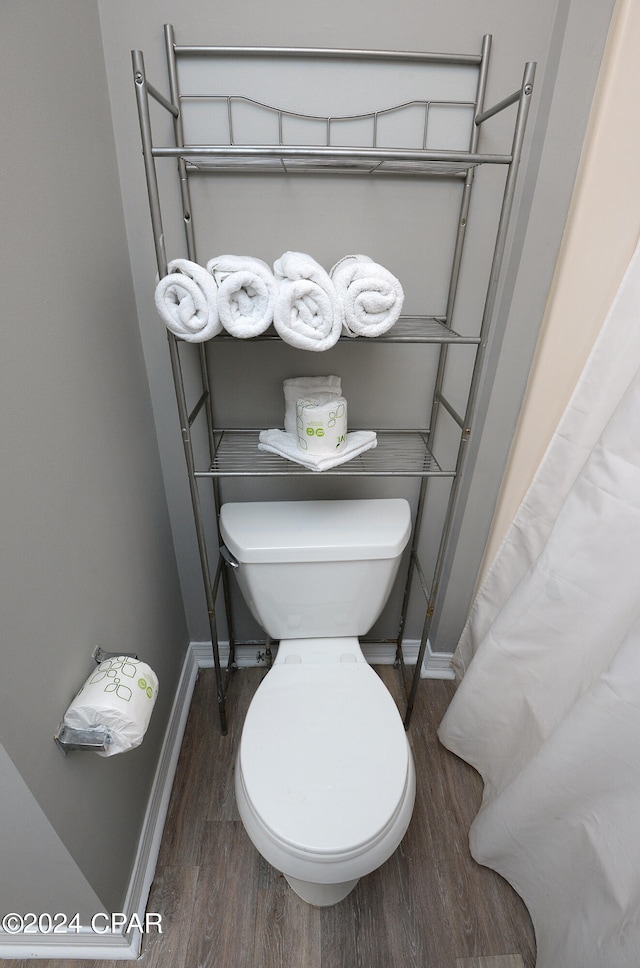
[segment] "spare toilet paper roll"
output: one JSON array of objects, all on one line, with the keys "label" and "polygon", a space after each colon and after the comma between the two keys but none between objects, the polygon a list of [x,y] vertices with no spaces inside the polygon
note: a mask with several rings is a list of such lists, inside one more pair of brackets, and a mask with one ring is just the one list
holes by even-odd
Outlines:
[{"label": "spare toilet paper roll", "polygon": [[294,377],[284,380],[283,387],[285,402],[284,431],[295,435],[297,426],[296,419],[296,409],[297,401],[307,395],[322,393],[327,393],[334,397],[340,397],[342,392],[340,376],[331,375],[327,376]]},{"label": "spare toilet paper roll", "polygon": [[317,455],[326,455],[339,453],[346,446],[347,430],[347,403],[343,396],[337,397],[329,393],[317,393],[301,398],[296,404],[298,446],[307,453]]},{"label": "spare toilet paper roll", "polygon": [[81,688],[65,713],[64,722],[68,728],[83,730],[106,730],[109,736],[105,751],[99,751],[99,755],[108,756],[135,748],[141,743],[148,726],[158,693],[158,679],[150,667],[143,662],[124,656],[108,658],[100,663]]}]

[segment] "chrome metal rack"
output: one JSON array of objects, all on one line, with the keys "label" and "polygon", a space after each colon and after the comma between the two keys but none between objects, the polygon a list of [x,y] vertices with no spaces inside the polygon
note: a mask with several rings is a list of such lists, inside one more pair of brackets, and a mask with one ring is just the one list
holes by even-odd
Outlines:
[{"label": "chrome metal rack", "polygon": [[[132,51],[133,73],[158,274],[167,274],[167,260],[156,161],[167,157],[176,161],[188,258],[197,262],[190,179],[223,172],[293,175],[310,172],[372,178],[405,176],[459,181],[462,186],[444,315],[404,316],[378,343],[432,344],[439,356],[428,429],[380,432],[378,447],[321,476],[416,478],[419,490],[409,561],[395,644],[397,665],[401,668],[406,692],[405,728],[409,725],[434,615],[442,596],[441,581],[454,550],[455,524],[461,513],[461,496],[469,438],[481,426],[484,415],[478,413],[479,382],[493,316],[535,73],[535,63],[526,64],[519,89],[487,109],[484,104],[492,37],[484,36],[479,54],[454,54],[336,49],[200,46],[177,45],[172,26],[165,25],[164,39],[169,85],[168,98],[147,80],[142,51]],[[374,64],[426,65],[473,68],[475,72],[475,99],[459,101],[415,99],[368,113],[326,117],[278,108],[243,95],[210,92],[185,93],[180,90],[178,64],[194,59],[218,63],[239,58],[245,61],[305,59]],[[212,482],[215,513],[220,505],[219,483],[222,478],[300,476],[310,472],[279,457],[257,454],[257,432],[216,427],[208,358],[234,337],[220,335],[202,344],[184,344],[169,332],[168,340],[211,632],[221,730],[227,732],[225,701],[229,675],[235,666],[236,645],[227,573],[221,556],[210,556],[200,488],[204,479]],[[453,324],[475,169],[486,165],[503,167],[505,174],[492,258],[484,292],[479,297],[482,313],[478,332],[473,336],[458,335]],[[437,477],[450,479],[448,504],[430,580],[426,579],[417,554],[428,482]],[[467,149],[445,150],[431,145],[431,117],[442,107],[472,113]],[[443,388],[449,350],[464,345],[473,347],[475,360],[462,413],[446,397]],[[410,675],[405,668],[402,648],[410,591],[416,575],[425,597],[425,616],[415,670]],[[480,135],[487,121],[515,105],[508,150],[502,153],[480,151]],[[185,139],[185,116],[194,102],[218,119],[221,131],[206,144]],[[455,460],[443,468],[432,452],[438,420],[443,413],[457,425],[460,436]],[[389,147],[385,124],[408,111],[420,119],[417,146]],[[185,346],[198,353],[202,390],[193,408],[188,407],[180,355]],[[150,99],[158,103],[173,119],[173,144],[156,144],[152,131]],[[209,466],[197,467],[191,429],[199,417],[206,421],[209,450]],[[229,658],[224,671],[220,661],[217,626],[217,604],[221,587],[229,632]],[[245,111],[256,112],[275,135],[248,142],[241,130]],[[356,123],[365,133],[357,145],[342,145],[345,131]],[[297,132],[307,123],[315,129],[311,143],[302,142]],[[280,339],[273,329],[251,341]],[[213,537],[218,540],[217,514]]]}]

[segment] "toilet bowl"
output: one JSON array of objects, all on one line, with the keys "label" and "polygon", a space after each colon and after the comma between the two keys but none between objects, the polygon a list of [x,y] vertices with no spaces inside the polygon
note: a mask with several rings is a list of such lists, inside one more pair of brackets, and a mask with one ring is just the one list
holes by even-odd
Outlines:
[{"label": "toilet bowl", "polygon": [[238,564],[234,570],[247,604],[267,633],[279,642],[275,663],[258,688],[247,712],[236,761],[235,784],[238,809],[247,834],[263,857],[284,875],[295,892],[311,905],[326,906],[344,899],[361,877],[380,867],[396,850],[410,822],[415,798],[415,768],[404,728],[394,699],[364,657],[357,636],[367,632],[384,607],[411,531],[410,513],[406,500],[364,500],[225,504],[221,509],[220,530],[227,549]]}]

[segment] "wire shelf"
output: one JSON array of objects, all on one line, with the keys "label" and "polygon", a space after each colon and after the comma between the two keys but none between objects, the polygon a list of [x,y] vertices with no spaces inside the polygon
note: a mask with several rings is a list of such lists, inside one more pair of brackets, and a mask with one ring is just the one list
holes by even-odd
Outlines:
[{"label": "wire shelf", "polygon": [[[423,431],[380,431],[377,435],[377,446],[333,469],[322,471],[323,476],[445,477],[455,477],[455,471],[442,469],[427,446],[427,434]],[[288,476],[315,474],[304,466],[258,449],[259,430],[225,430],[216,433],[216,452],[209,470],[196,472],[197,477]]]},{"label": "wire shelf", "polygon": [[[408,316],[401,316],[391,330],[374,338],[341,336],[340,341],[351,342],[384,343],[430,343],[435,344],[452,343],[478,345],[481,337],[463,336],[448,328],[442,318],[431,316]],[[243,342],[273,341],[282,339],[272,325],[268,330],[257,336]],[[224,332],[213,338],[212,342],[238,342],[238,338]]]},{"label": "wire shelf", "polygon": [[[199,144],[186,135],[183,158],[191,170],[283,172],[320,172],[412,174],[463,176],[473,167],[484,162],[485,156],[470,152],[476,104],[467,100],[413,99],[364,113],[328,116],[301,112],[278,107],[238,94],[182,93],[178,99],[186,133],[193,110],[198,120],[195,130],[209,134],[207,146]],[[453,126],[445,140],[451,149],[457,141],[457,150],[442,150],[442,135],[432,134],[434,118],[449,118]],[[506,163],[510,162],[510,156],[492,156]]]},{"label": "wire shelf", "polygon": [[190,171],[244,173],[257,172],[266,174],[305,173],[428,175],[463,177],[473,168],[486,163],[508,165],[512,160],[510,155],[479,155],[462,152],[452,153],[403,149],[340,149],[332,147],[323,148],[267,146],[236,146],[230,147],[155,148],[154,157],[177,157],[183,160]]},{"label": "wire shelf", "polygon": [[320,157],[312,158],[289,156],[262,157],[239,153],[232,157],[217,157],[185,158],[189,169],[194,172],[215,171],[222,173],[303,174],[327,174],[426,175],[456,177],[462,177],[473,167],[477,166],[481,162],[443,162],[426,159],[393,160],[377,159],[350,159],[330,157],[324,159]]}]

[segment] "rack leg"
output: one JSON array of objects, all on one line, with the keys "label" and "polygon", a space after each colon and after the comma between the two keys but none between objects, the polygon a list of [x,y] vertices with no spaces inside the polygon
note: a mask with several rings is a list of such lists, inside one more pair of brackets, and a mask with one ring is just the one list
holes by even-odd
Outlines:
[{"label": "rack leg", "polygon": [[429,605],[426,616],[417,659],[410,690],[408,695],[404,723],[405,731],[409,726],[421,677],[421,671],[424,660],[433,614],[433,607]]},{"label": "rack leg", "polygon": [[221,731],[222,735],[227,735],[228,730],[226,712],[226,691],[224,678],[220,662],[218,647],[217,629],[215,615],[215,610],[209,610],[209,619],[212,638],[212,648],[216,686],[218,709]]}]

